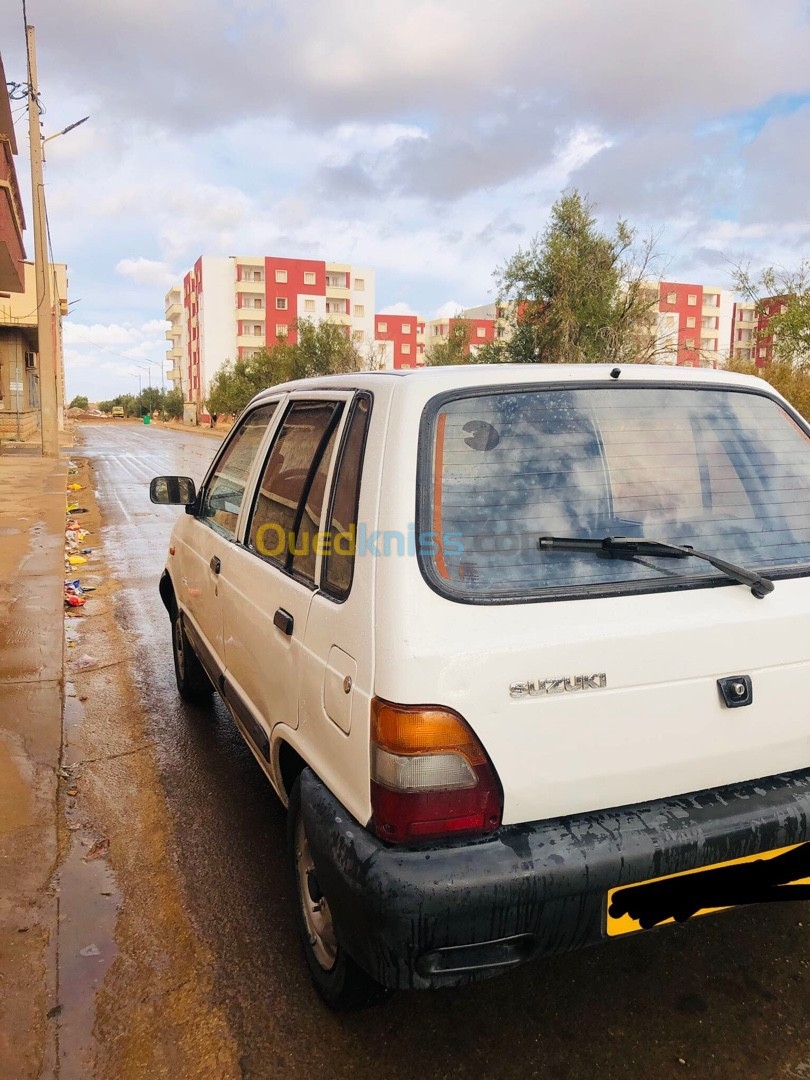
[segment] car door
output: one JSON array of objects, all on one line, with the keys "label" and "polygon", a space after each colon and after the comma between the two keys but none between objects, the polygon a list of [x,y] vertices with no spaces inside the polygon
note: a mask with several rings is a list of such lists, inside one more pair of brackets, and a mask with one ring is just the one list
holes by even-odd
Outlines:
[{"label": "car door", "polygon": [[251,506],[242,529],[242,542],[232,550],[222,592],[225,632],[226,698],[261,757],[269,761],[269,734],[276,723],[298,726],[298,694],[305,627],[315,585],[318,545],[327,481],[350,393],[311,393],[291,396],[257,478]]},{"label": "car door", "polygon": [[274,401],[253,408],[240,419],[215,460],[201,488],[198,511],[178,533],[176,555],[182,581],[178,592],[187,634],[204,667],[215,682],[224,669],[224,649],[222,611],[219,592],[222,569],[226,567],[236,541],[239,518],[250,473],[278,403]]},{"label": "car door", "polygon": [[377,476],[381,455],[379,442],[366,453],[372,409],[372,395],[361,391],[351,404],[340,442],[324,518],[324,534],[330,542],[323,545],[318,574],[319,589],[312,597],[305,635],[305,664],[301,673],[299,742],[308,747],[308,760],[323,781],[353,807],[361,807],[368,801],[368,715],[374,675],[374,557],[357,557],[363,546],[363,537],[358,535],[358,523],[362,522],[368,535],[373,533],[376,514]]}]

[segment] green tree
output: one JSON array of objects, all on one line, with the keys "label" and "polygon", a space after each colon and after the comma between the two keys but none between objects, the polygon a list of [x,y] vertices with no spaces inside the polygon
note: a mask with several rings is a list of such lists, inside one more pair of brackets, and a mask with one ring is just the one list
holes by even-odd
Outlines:
[{"label": "green tree", "polygon": [[805,370],[810,369],[810,260],[804,258],[795,270],[767,267],[758,275],[753,275],[748,267],[737,266],[733,273],[733,287],[755,306],[758,315],[766,316],[766,322],[758,332],[759,341],[772,335],[772,353],[774,360]]},{"label": "green tree", "polygon": [[549,222],[542,236],[535,236],[526,249],[521,249],[494,274],[501,300],[509,302],[510,333],[503,347],[503,358],[515,362],[637,362],[654,358],[658,348],[655,313],[658,305],[658,288],[649,283],[657,262],[655,235],[639,241],[636,230],[620,218],[613,233],[599,231],[592,202],[576,190],[563,194],[552,208]]},{"label": "green tree", "polygon": [[73,398],[69,404],[69,408],[75,408],[83,410],[87,410],[89,406],[89,401],[87,397],[82,395],[78,395]]},{"label": "green tree", "polygon": [[437,340],[427,349],[425,356],[425,362],[427,366],[443,366],[470,363],[472,359],[470,355],[471,329],[470,322],[459,315],[451,319],[448,335]]},{"label": "green tree", "polygon": [[211,381],[207,403],[209,413],[220,415],[241,412],[254,395],[263,389],[294,379],[364,370],[379,363],[374,354],[364,356],[347,336],[344,327],[328,321],[316,323],[302,318],[295,326],[297,341],[284,340],[260,351],[251,358],[224,362]]},{"label": "green tree", "polygon": [[166,415],[170,419],[181,419],[183,416],[183,411],[184,401],[182,391],[178,389],[172,389],[165,394],[163,405]]},{"label": "green tree", "polygon": [[113,400],[106,400],[98,403],[99,410],[105,413],[110,414],[114,404]]}]

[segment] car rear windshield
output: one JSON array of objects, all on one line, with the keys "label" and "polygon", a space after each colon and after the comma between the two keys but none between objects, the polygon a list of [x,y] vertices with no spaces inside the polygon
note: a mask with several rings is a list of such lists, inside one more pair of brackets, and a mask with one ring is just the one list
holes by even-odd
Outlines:
[{"label": "car rear windshield", "polygon": [[461,599],[486,601],[637,590],[717,579],[717,571],[701,561],[644,556],[634,560],[606,558],[594,553],[538,549],[539,537],[642,537],[691,546],[750,568],[810,572],[810,440],[806,432],[778,402],[764,394],[733,388],[617,386],[494,390],[436,399],[425,410],[421,436],[419,550],[422,571],[437,590]]}]

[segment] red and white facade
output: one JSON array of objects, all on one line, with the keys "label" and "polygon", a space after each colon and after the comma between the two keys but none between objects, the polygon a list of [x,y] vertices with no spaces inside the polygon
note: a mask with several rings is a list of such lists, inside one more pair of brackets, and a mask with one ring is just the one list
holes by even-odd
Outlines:
[{"label": "red and white facade", "polygon": [[784,297],[768,297],[756,303],[751,301],[743,301],[735,304],[732,328],[731,347],[732,355],[736,358],[755,362],[757,367],[764,368],[773,358],[774,335],[769,330],[770,319],[784,310]]},{"label": "red and white facade", "polygon": [[225,361],[246,358],[285,339],[296,342],[298,319],[328,320],[342,326],[361,351],[374,343],[375,273],[369,269],[322,261],[242,256],[226,257],[200,256],[184,277],[183,283],[170,289],[165,298],[165,316],[171,326],[167,329],[169,377],[175,388],[181,388],[185,401],[202,413],[212,377]]},{"label": "red and white facade", "polygon": [[659,319],[658,328],[661,351],[658,362],[697,367],[718,365],[728,359],[734,309],[733,293],[719,287],[673,282],[661,282],[659,288]]},{"label": "red and white facade", "polygon": [[424,365],[425,361],[426,338],[425,334],[426,324],[423,317],[415,315],[408,315],[379,313],[375,317],[374,338],[381,358],[383,367],[391,369],[407,369]]}]

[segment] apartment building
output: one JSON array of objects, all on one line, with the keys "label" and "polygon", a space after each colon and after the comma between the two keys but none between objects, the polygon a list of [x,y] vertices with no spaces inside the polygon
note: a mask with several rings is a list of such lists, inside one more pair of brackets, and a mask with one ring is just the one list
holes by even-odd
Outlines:
[{"label": "apartment building", "polygon": [[784,297],[768,297],[758,302],[743,301],[734,305],[731,341],[731,351],[735,358],[752,361],[759,367],[765,367],[773,357],[774,336],[768,331],[771,318],[784,310]]},{"label": "apartment building", "polygon": [[360,348],[374,345],[375,274],[373,269],[319,260],[288,259],[271,256],[200,256],[185,276],[182,285],[173,286],[165,296],[165,314],[170,326],[166,333],[169,346],[167,350],[168,376],[174,387],[182,390],[185,402],[201,411],[212,379],[225,360],[246,359],[284,339],[296,342],[298,319],[327,320],[345,328],[345,332]]},{"label": "apartment building", "polygon": [[687,366],[716,366],[728,358],[734,312],[734,293],[719,287],[673,282],[661,282],[659,287],[658,324],[660,352],[656,359],[660,363],[669,363]]},{"label": "apartment building", "polygon": [[[330,321],[340,325],[361,350],[368,349],[369,361],[393,370],[422,366],[433,347],[449,339],[455,327],[464,324],[468,334],[467,350],[473,355],[483,346],[508,339],[512,304],[495,301],[461,310],[455,316],[431,320],[416,314],[375,313],[375,274],[372,269],[343,263],[269,256],[199,257],[179,285],[172,287],[165,296],[168,378],[183,393],[191,419],[202,411],[210,382],[221,364],[229,359],[245,359],[284,340],[296,341],[299,320]],[[766,335],[768,319],[780,308],[781,300],[775,297],[761,305],[735,303],[733,293],[718,286],[668,281],[649,283],[652,311],[651,330],[659,340],[655,362],[692,366],[721,366],[731,353],[766,365],[772,354],[772,339]]]},{"label": "apartment building", "polygon": [[374,338],[383,367],[391,369],[406,369],[425,365],[426,334],[426,324],[423,317],[415,315],[405,315],[380,313],[375,315]]}]

